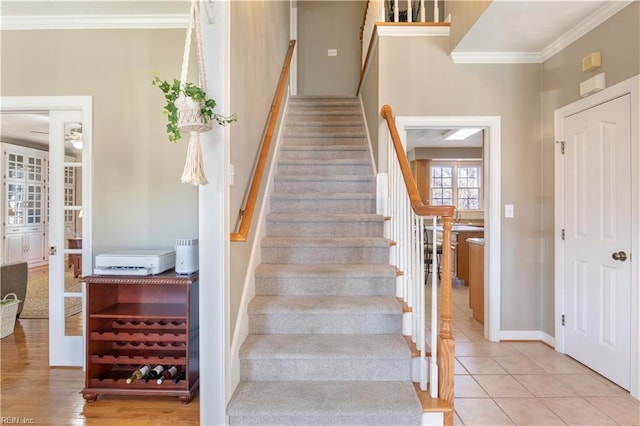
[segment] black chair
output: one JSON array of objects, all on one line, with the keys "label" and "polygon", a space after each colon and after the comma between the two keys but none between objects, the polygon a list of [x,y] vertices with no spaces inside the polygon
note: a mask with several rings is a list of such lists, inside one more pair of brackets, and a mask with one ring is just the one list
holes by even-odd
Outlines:
[{"label": "black chair", "polygon": [[[433,248],[433,242],[434,238],[435,230],[424,228],[424,239],[425,261],[425,280],[428,280],[429,274],[433,273],[432,272]],[[440,281],[441,275],[442,247],[441,243],[436,242],[436,252],[438,268],[437,272],[438,274],[438,278]]]}]

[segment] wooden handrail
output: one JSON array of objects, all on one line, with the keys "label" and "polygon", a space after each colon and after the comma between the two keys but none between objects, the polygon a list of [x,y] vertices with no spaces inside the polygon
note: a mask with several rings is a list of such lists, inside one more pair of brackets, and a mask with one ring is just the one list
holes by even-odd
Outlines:
[{"label": "wooden handrail", "polygon": [[412,208],[415,213],[420,216],[434,216],[453,217],[455,210],[454,206],[433,206],[423,204],[419,194],[415,180],[413,176],[403,147],[393,118],[392,108],[388,105],[384,105],[381,110],[382,117],[386,120],[393,144],[403,177]]},{"label": "wooden handrail", "polygon": [[[451,250],[442,250],[442,274],[440,296],[440,326],[436,345],[437,351],[436,355],[438,367],[438,399],[447,403],[451,410],[443,412],[444,425],[453,425],[455,350],[455,343],[452,331],[452,261]],[[443,216],[443,226],[442,247],[451,247],[451,233],[455,209],[454,206],[429,206],[422,203],[415,180],[411,172],[393,117],[393,113],[390,105],[384,105],[381,110],[381,115],[386,121],[411,205],[414,212],[420,216]]]},{"label": "wooden handrail", "polygon": [[232,232],[229,239],[233,242],[246,242],[248,236],[265,168],[275,127],[277,122],[281,104],[287,83],[291,60],[296,42],[295,40],[290,40],[289,46],[281,73],[274,100],[270,109],[267,129],[264,136],[259,156],[245,205],[244,210],[241,210],[240,224],[238,228],[238,232]]}]

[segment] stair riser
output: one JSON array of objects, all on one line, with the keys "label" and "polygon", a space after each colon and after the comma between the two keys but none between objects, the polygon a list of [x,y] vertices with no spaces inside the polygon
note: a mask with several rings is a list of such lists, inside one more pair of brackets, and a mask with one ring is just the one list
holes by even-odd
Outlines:
[{"label": "stair riser", "polygon": [[353,314],[306,315],[302,314],[249,314],[249,334],[397,334],[401,333],[401,314],[372,314],[363,315]]},{"label": "stair riser", "polygon": [[374,381],[410,381],[410,363],[408,359],[317,359],[286,359],[256,360],[242,359],[241,364],[241,380],[246,381],[361,381],[369,380]]},{"label": "stair riser", "polygon": [[353,160],[351,159],[360,160],[369,160],[371,155],[365,150],[289,150],[283,149],[281,152],[280,158],[284,160],[328,160],[337,158]]},{"label": "stair riser", "polygon": [[267,220],[267,236],[290,237],[320,237],[324,236],[329,237],[383,237],[384,226],[382,222],[339,222],[333,221],[321,222],[273,221]]},{"label": "stair riser", "polygon": [[384,425],[417,425],[421,424],[421,418],[418,416],[391,414],[377,414],[351,416],[347,415],[324,415],[302,416],[233,416],[229,417],[229,424],[232,426],[253,426],[257,425],[284,426],[356,426],[369,425],[373,426]]},{"label": "stair riser", "polygon": [[302,164],[298,165],[278,165],[278,174],[285,175],[319,175],[323,176],[344,175],[350,174],[357,175],[364,175],[371,176],[373,171],[372,168],[369,164],[363,165],[359,164],[319,165],[318,164],[306,165]]},{"label": "stair riser", "polygon": [[358,104],[350,103],[319,103],[302,105],[293,103],[290,108],[289,114],[306,113],[310,113],[319,115],[326,114],[332,114],[336,115],[347,114],[361,114],[361,108]]},{"label": "stair riser", "polygon": [[324,134],[319,134],[314,136],[298,137],[299,136],[283,137],[283,146],[314,146],[337,145],[345,145],[363,147],[361,146],[366,146],[367,142],[366,138],[361,135],[351,135],[343,137],[334,137]]},{"label": "stair riser", "polygon": [[304,181],[278,180],[277,176],[274,185],[274,191],[283,193],[304,192],[329,193],[372,193],[376,190],[373,180],[353,181]]},{"label": "stair riser", "polygon": [[363,277],[359,278],[349,277],[256,277],[256,295],[300,295],[315,296],[330,295],[341,296],[345,295],[380,296],[395,296],[395,278]]},{"label": "stair riser", "polygon": [[320,125],[334,124],[348,126],[362,126],[362,121],[360,113],[352,113],[350,114],[331,115],[305,114],[293,114],[289,115],[290,120],[286,126],[297,126]]},{"label": "stair riser", "polygon": [[271,213],[297,213],[301,212],[328,213],[346,214],[353,213],[375,213],[376,209],[376,203],[374,199],[360,200],[328,199],[293,200],[287,199],[271,199]]},{"label": "stair riser", "polygon": [[389,262],[389,248],[353,247],[262,247],[262,262],[268,264],[349,264],[353,263],[362,264],[383,264]]},{"label": "stair riser", "polygon": [[356,136],[364,138],[365,136],[363,126],[344,126],[326,125],[324,126],[288,126],[285,128],[284,137],[311,137],[316,136],[328,138],[339,137],[354,137]]}]

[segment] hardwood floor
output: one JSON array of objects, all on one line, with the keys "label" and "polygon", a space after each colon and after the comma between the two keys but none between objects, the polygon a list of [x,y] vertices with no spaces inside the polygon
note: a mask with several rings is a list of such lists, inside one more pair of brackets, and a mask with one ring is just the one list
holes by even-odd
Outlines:
[{"label": "hardwood floor", "polygon": [[[163,425],[171,424],[186,425],[199,425],[199,394],[188,404],[182,404],[177,397],[102,396],[96,402],[88,403],[82,397],[81,392],[84,386],[84,374],[81,368],[52,368],[48,366],[48,321],[44,319],[21,319],[16,322],[14,333],[0,340],[1,375],[0,386],[0,413],[3,423],[49,425]],[[80,327],[79,314],[75,326]]]}]

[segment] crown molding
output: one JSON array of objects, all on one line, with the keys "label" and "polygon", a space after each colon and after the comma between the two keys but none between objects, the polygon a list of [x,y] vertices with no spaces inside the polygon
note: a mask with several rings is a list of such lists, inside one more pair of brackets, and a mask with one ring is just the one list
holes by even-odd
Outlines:
[{"label": "crown molding", "polygon": [[598,26],[634,1],[635,0],[617,0],[615,1],[609,1],[601,8],[552,43],[540,52],[541,62],[545,61],[553,56]]},{"label": "crown molding", "polygon": [[567,47],[572,43],[580,38],[601,24],[635,0],[617,0],[607,2],[604,6],[550,44],[540,52],[452,52],[450,55],[454,63],[495,64],[524,63],[542,63]]},{"label": "crown molding", "polygon": [[189,22],[189,14],[163,14],[161,15],[77,15],[3,16],[0,21],[0,30],[53,30],[76,29],[149,29],[186,28]]},{"label": "crown molding", "polygon": [[538,53],[522,52],[452,52],[450,55],[454,63],[459,64],[502,64],[525,63],[541,63],[541,55]]}]

